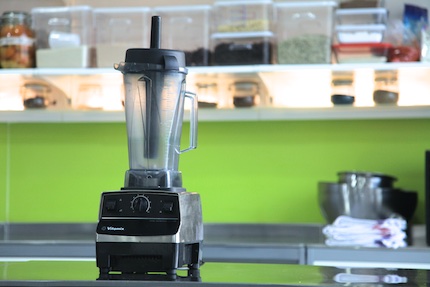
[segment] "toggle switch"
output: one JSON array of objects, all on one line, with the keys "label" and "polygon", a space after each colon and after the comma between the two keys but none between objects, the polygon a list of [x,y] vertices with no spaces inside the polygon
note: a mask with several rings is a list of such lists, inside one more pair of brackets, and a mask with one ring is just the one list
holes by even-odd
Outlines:
[{"label": "toggle switch", "polygon": [[105,205],[105,209],[108,211],[116,211],[117,207],[117,201],[115,200],[109,200],[107,201],[106,201]]},{"label": "toggle switch", "polygon": [[162,206],[162,211],[166,213],[171,213],[173,212],[173,208],[174,204],[173,202],[164,202]]}]

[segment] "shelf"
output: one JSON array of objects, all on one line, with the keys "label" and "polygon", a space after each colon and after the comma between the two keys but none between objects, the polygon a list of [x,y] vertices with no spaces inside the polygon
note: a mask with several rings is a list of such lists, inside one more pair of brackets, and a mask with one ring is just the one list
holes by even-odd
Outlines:
[{"label": "shelf", "polygon": [[199,110],[199,121],[268,121],[291,120],[336,120],[383,119],[395,119],[430,118],[430,106],[410,106],[406,107],[392,106],[381,106],[377,107],[337,107],[315,108],[251,108],[229,109],[203,109]]},{"label": "shelf", "polygon": [[[227,84],[235,79],[234,75],[245,75],[245,78],[252,74],[259,77],[271,98],[274,107],[267,107],[268,103],[261,103],[265,107],[243,108],[230,108],[234,105],[221,97],[219,109],[203,108],[199,110],[199,121],[249,121],[294,120],[385,119],[430,118],[430,100],[427,100],[426,93],[428,89],[428,77],[430,70],[430,63],[411,62],[409,63],[347,64],[306,65],[257,65],[190,67],[187,82],[193,88],[193,82],[215,78],[220,82],[218,94],[223,95],[228,95]],[[401,71],[403,93],[411,102],[399,102],[399,106],[370,106],[372,101],[371,96],[373,86],[356,96],[362,101],[356,101],[356,105],[361,107],[343,106],[330,107],[329,98],[320,95],[328,95],[330,91],[330,71],[354,70],[361,84],[373,81],[373,70],[392,70],[393,68]],[[121,83],[121,73],[112,68],[93,68],[63,69],[59,68],[41,69],[0,69],[0,77],[12,75],[11,79],[4,82],[13,82],[20,84],[19,76],[38,77],[44,77],[48,83],[53,83],[65,90],[65,94],[70,95],[76,94],[75,88],[77,84],[90,78],[94,80],[96,75],[104,75],[100,85],[104,85],[103,81],[111,83]],[[86,122],[125,122],[124,111],[81,110],[62,110],[46,110],[0,111],[0,123],[30,123],[69,122],[73,123]],[[309,102],[313,104],[315,99],[319,102],[311,108],[297,108],[294,106],[304,106]],[[299,98],[301,103],[290,104],[293,98]],[[67,76],[80,76],[70,81]],[[6,92],[10,85],[4,85]],[[189,115],[185,112],[185,121]],[[14,92],[19,93],[18,87]],[[302,86],[306,89],[304,93]]]},{"label": "shelf", "polygon": [[[268,121],[291,120],[343,120],[382,119],[405,119],[430,118],[430,106],[380,106],[376,107],[338,107],[316,108],[251,108],[229,109],[199,109],[199,122],[245,121]],[[125,113],[122,111],[87,111],[69,110],[65,111],[43,110],[27,110],[23,111],[0,111],[0,123],[77,123],[92,122],[96,123],[111,122],[125,122]],[[190,120],[187,111],[185,114],[185,121]]]},{"label": "shelf", "polygon": [[[430,69],[430,63],[414,62],[402,63],[373,63],[351,64],[317,64],[295,65],[280,65],[276,64],[270,65],[253,65],[231,66],[216,66],[188,67],[189,74],[208,74],[231,73],[237,74],[246,73],[246,74],[253,73],[279,72],[284,71],[309,70],[329,70],[338,71],[364,69],[384,70],[401,69]],[[33,76],[54,75],[90,75],[103,74],[120,73],[113,68],[45,68],[23,69],[0,69],[0,75],[9,74]]]}]

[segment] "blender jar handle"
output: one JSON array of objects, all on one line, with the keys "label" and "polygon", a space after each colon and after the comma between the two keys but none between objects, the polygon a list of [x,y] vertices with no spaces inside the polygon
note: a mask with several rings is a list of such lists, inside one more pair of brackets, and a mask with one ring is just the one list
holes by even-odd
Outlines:
[{"label": "blender jar handle", "polygon": [[180,154],[196,148],[197,146],[197,135],[198,113],[198,104],[197,95],[193,93],[185,91],[185,98],[187,98],[191,100],[190,121],[190,130],[189,141],[190,143],[189,147],[183,150],[180,150]]}]

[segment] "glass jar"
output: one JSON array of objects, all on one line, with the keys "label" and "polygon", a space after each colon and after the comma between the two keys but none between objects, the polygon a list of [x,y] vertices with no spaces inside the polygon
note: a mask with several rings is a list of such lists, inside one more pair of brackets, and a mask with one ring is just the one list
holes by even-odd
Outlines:
[{"label": "glass jar", "polygon": [[335,71],[332,73],[331,92],[331,102],[335,105],[340,105],[353,104],[355,101],[355,95],[354,76],[353,72],[345,71]]},{"label": "glass jar", "polygon": [[218,87],[216,83],[197,83],[196,86],[197,86],[198,102],[198,107],[201,108],[206,108],[217,107],[218,103]]},{"label": "glass jar", "polygon": [[35,67],[35,40],[33,31],[31,29],[31,19],[29,14],[24,12],[4,12],[0,18],[0,66],[3,68],[30,68]]},{"label": "glass jar", "polygon": [[396,70],[389,70],[387,71],[375,71],[374,81],[375,89],[374,87],[373,98],[375,104],[396,104],[399,98],[398,77]]}]

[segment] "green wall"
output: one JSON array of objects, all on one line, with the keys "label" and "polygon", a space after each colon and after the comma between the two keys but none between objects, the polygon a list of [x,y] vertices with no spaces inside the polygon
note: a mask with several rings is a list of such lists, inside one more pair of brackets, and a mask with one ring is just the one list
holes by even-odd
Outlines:
[{"label": "green wall", "polygon": [[[424,224],[424,151],[430,148],[430,119],[412,119],[408,120],[350,120],[328,121],[271,121],[249,122],[199,122],[199,147],[181,156],[180,169],[183,173],[184,188],[201,193],[204,222],[249,222],[324,223],[317,202],[317,182],[322,181],[337,181],[337,171],[348,170],[367,170],[387,173],[399,177],[396,186],[419,192],[419,203],[414,222]],[[14,222],[97,222],[100,192],[119,189],[123,185],[124,173],[128,168],[125,123],[43,123],[9,124],[2,123],[0,127],[0,198],[0,220]],[[184,133],[188,133],[188,124],[184,128]],[[184,136],[184,146],[188,137]]]}]

